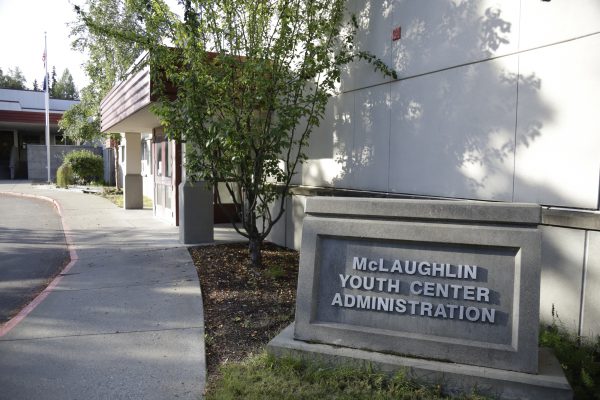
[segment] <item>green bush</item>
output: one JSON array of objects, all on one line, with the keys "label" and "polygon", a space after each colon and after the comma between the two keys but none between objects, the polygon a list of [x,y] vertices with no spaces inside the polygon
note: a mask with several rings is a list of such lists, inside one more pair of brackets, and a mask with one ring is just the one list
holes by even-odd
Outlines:
[{"label": "green bush", "polygon": [[73,184],[73,172],[71,167],[69,163],[64,163],[57,169],[57,186],[65,188]]},{"label": "green bush", "polygon": [[102,157],[88,150],[77,150],[67,154],[64,158],[63,163],[71,166],[74,178],[78,183],[82,184],[101,181],[103,174],[103,162]]},{"label": "green bush", "polygon": [[567,328],[556,317],[550,326],[542,327],[540,334],[540,346],[551,348],[557,357],[574,392],[574,398],[577,400],[600,400],[600,335],[593,338],[581,338],[569,332]]}]

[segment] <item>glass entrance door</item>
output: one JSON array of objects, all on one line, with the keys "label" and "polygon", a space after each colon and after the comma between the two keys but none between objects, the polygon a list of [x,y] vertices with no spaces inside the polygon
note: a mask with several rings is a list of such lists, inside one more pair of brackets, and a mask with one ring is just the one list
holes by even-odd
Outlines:
[{"label": "glass entrance door", "polygon": [[157,127],[154,137],[153,147],[154,192],[154,210],[155,216],[168,221],[175,225],[177,222],[176,216],[177,206],[177,198],[176,191],[177,187],[175,169],[175,146],[173,142],[168,140]]}]

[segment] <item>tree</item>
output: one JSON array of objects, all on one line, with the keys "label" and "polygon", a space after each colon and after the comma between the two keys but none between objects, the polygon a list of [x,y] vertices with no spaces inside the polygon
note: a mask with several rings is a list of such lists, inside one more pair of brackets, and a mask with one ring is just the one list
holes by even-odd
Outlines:
[{"label": "tree", "polygon": [[13,68],[15,69],[9,68],[7,75],[3,74],[1,67],[0,70],[0,87],[4,88],[13,89],[17,89],[26,90],[26,79],[23,74],[19,67]]},{"label": "tree", "polygon": [[55,87],[57,83],[56,76],[56,68],[54,65],[52,68],[52,71],[50,75],[49,92],[49,97],[53,98],[57,97],[55,95]]},{"label": "tree", "polygon": [[[122,80],[128,75],[128,71],[138,57],[144,50],[143,46],[131,41],[124,41],[119,38],[114,38],[89,29],[84,19],[91,19],[102,25],[115,26],[134,35],[144,36],[144,30],[137,15],[134,1],[110,0],[86,0],[85,6],[73,6],[76,13],[76,20],[71,25],[72,49],[87,53],[88,58],[84,65],[85,72],[91,83],[81,92],[88,91],[87,97],[91,100],[89,104],[99,106],[100,102],[105,95],[118,81]],[[82,99],[86,96],[82,93]]]},{"label": "tree", "polygon": [[75,86],[72,75],[68,69],[65,69],[62,74],[60,78],[53,85],[52,90],[54,98],[68,100],[79,100],[79,94]]},{"label": "tree", "polygon": [[34,79],[33,85],[32,89],[35,91],[40,91],[39,83],[38,83],[37,79]]},{"label": "tree", "polygon": [[[239,224],[232,218],[235,229],[249,240],[250,261],[257,267],[261,262],[260,251],[261,243],[284,214],[285,200],[297,168],[306,158],[304,151],[313,128],[319,124],[329,98],[333,95],[344,65],[359,59],[372,63],[376,70],[395,78],[395,73],[370,53],[356,51],[353,45],[357,26],[356,18],[345,18],[345,0],[184,0],[183,21],[174,18],[162,1],[139,0],[138,14],[147,29],[142,39],[121,29],[99,23],[91,18],[84,19],[90,29],[105,35],[146,46],[150,52],[149,60],[154,82],[159,82],[157,93],[161,99],[154,109],[170,137],[187,143],[186,166],[188,178],[209,182],[216,190],[218,204],[222,203],[223,194],[219,192],[217,183],[223,183],[229,196],[234,202]],[[178,89],[174,100],[166,90],[171,83]],[[173,43],[175,50],[159,45],[165,41]]]},{"label": "tree", "polygon": [[66,112],[58,123],[61,131],[65,136],[79,143],[96,140],[100,129],[100,121],[95,112],[90,113],[91,110],[82,103],[78,103],[73,106]]},{"label": "tree", "polygon": [[[84,6],[75,6],[76,19],[71,25],[70,37],[73,38],[72,48],[87,54],[88,58],[84,65],[85,71],[90,83],[81,90],[81,102],[76,106],[65,112],[59,126],[62,132],[71,139],[77,142],[89,141],[103,137],[100,127],[100,102],[109,90],[119,81],[125,78],[129,69],[143,50],[142,46],[95,33],[88,29],[83,19],[84,15],[102,24],[119,26],[128,31],[141,35],[143,30],[133,8],[129,3],[118,0],[87,0]],[[109,135],[111,145],[115,152],[115,176],[118,172],[118,135]],[[118,175],[115,180],[118,188]]]}]

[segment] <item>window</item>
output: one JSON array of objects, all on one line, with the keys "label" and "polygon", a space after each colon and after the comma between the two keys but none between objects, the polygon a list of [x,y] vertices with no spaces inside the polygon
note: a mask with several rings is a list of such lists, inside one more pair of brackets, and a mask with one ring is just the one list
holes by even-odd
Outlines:
[{"label": "window", "polygon": [[157,176],[162,176],[162,144],[160,143],[158,143],[156,147],[157,154],[156,155],[156,160],[157,164],[156,173]]},{"label": "window", "polygon": [[170,146],[170,143],[171,142],[167,141],[164,143],[165,147],[164,159],[165,165],[165,172],[166,170],[165,176],[167,177],[171,177],[171,164],[169,156],[170,154],[169,150]]},{"label": "window", "polygon": [[144,140],[141,142],[142,158],[142,171],[143,175],[147,176],[148,175],[152,175],[152,161],[151,142],[148,140]]},{"label": "window", "polygon": [[146,141],[148,148],[149,159],[148,163],[149,169],[149,174],[152,175],[153,173],[153,167],[152,169],[153,163],[153,158],[152,143],[151,139]]}]

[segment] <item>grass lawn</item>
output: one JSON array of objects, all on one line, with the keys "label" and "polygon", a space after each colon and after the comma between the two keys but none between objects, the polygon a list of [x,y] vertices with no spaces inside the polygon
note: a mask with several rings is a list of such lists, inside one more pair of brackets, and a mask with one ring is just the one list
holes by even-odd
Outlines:
[{"label": "grass lawn", "polygon": [[[109,200],[119,207],[123,207],[123,194],[121,189],[117,189],[110,187],[111,188],[106,188],[102,191],[101,196]],[[153,209],[153,200],[146,196],[143,196],[143,209]]]},{"label": "grass lawn", "polygon": [[424,386],[405,378],[402,372],[391,377],[373,370],[342,367],[333,368],[292,358],[275,358],[263,352],[258,355],[249,357],[242,362],[226,364],[221,369],[221,378],[210,383],[206,396],[206,400],[232,400],[236,399],[257,400],[295,399],[310,400],[358,400],[417,399],[430,400],[449,399],[482,400],[486,398],[473,393],[457,397],[442,396],[440,387]]},{"label": "grass lawn", "polygon": [[[263,351],[257,355],[250,355],[240,362],[222,363],[218,377],[208,383],[206,400],[249,399],[300,399],[305,400],[350,399],[430,399],[434,400],[445,399],[482,400],[488,398],[475,392],[457,396],[444,396],[439,386],[427,386],[408,379],[400,372],[394,376],[388,376],[373,370],[344,367],[330,367],[293,358],[274,358]],[[542,329],[540,336],[540,346],[551,347],[558,358],[573,389],[575,400],[600,400],[600,336],[594,341],[588,340],[583,342],[560,326],[554,325]]]}]

